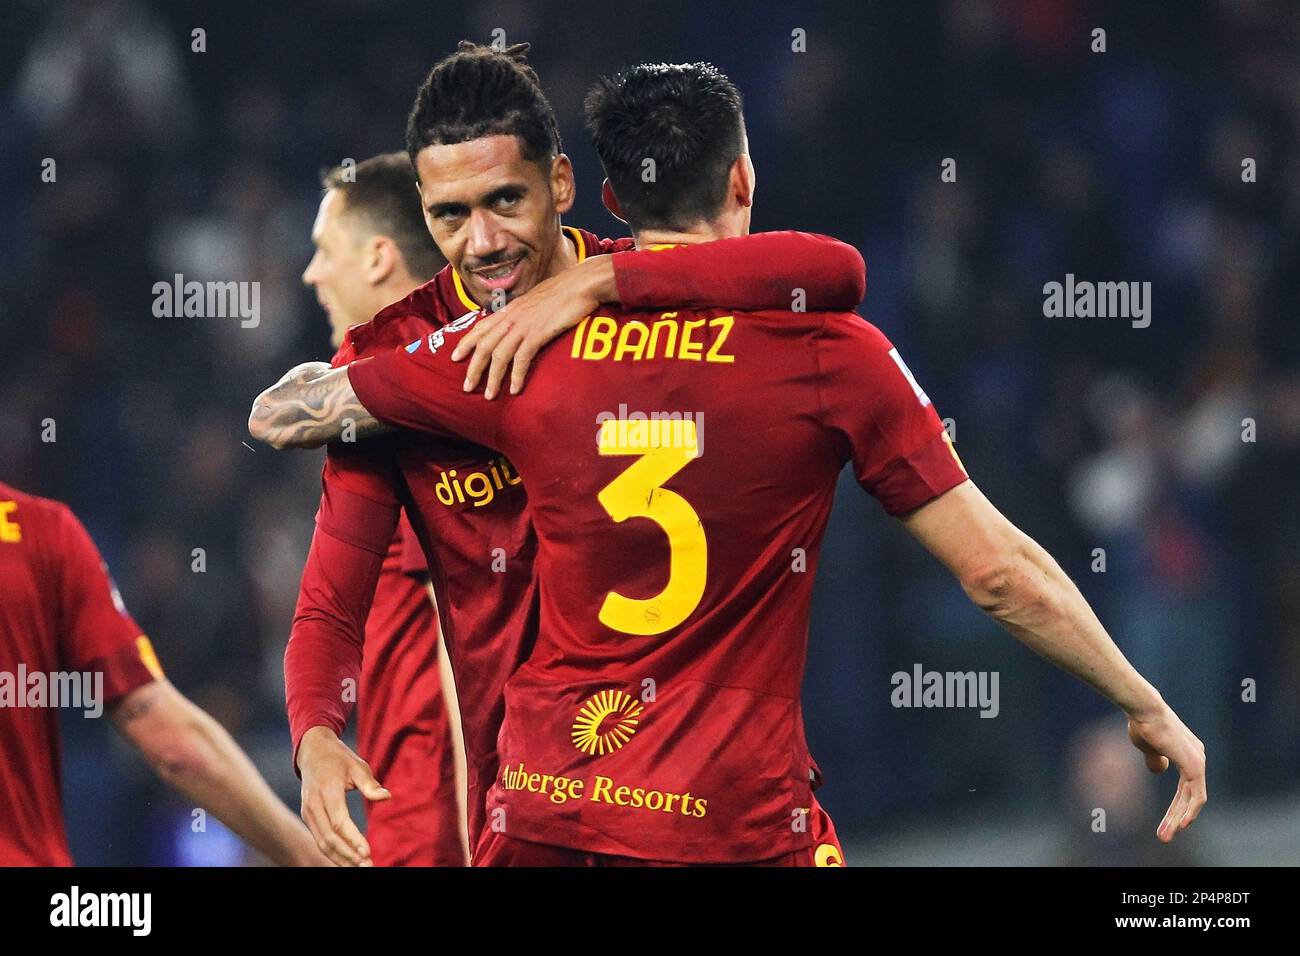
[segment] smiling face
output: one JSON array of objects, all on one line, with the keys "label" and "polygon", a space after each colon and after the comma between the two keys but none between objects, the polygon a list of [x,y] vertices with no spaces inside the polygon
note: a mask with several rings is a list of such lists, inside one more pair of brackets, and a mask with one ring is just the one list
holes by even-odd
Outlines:
[{"label": "smiling face", "polygon": [[552,160],[548,172],[522,155],[519,138],[512,135],[491,135],[461,143],[427,145],[416,158],[421,199],[431,235],[461,279],[469,296],[486,307],[504,292],[506,300],[523,293],[552,273],[560,240],[560,216],[572,207],[574,197],[573,168],[563,153]]}]

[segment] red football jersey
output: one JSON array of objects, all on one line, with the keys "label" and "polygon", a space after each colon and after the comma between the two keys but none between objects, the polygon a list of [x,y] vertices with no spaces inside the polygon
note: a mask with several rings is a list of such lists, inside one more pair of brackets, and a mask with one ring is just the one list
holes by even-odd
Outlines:
[{"label": "red football jersey", "polygon": [[[529,654],[538,626],[534,564],[536,541],[522,484],[510,461],[486,447],[455,438],[398,433],[359,443],[331,444],[323,476],[323,495],[286,662],[286,690],[295,748],[305,730],[322,723],[340,732],[347,716],[337,690],[360,661],[359,630],[399,506],[404,506],[427,558],[460,702],[469,778],[468,804],[471,848],[485,825],[485,793],[498,775],[497,741],[504,713],[504,684]],[[631,304],[644,305],[671,289],[676,276],[689,297],[781,306],[800,293],[811,303],[857,304],[864,292],[863,262],[855,250],[831,239],[799,233],[771,233],[713,243],[680,253],[633,253],[631,240],[601,240],[586,231],[565,227],[580,260],[590,252],[613,253],[620,293]],[[438,341],[476,313],[477,306],[467,295],[455,271],[448,267],[430,282],[351,331],[339,355],[372,356],[413,341]]]},{"label": "red football jersey", "polygon": [[366,409],[387,423],[437,434],[459,433],[507,453],[527,483],[537,544],[541,623],[531,658],[506,682],[506,715],[498,746],[502,771],[489,796],[489,813],[500,807],[508,836],[600,853],[692,862],[739,862],[807,849],[811,835],[791,822],[811,803],[812,763],[804,736],[800,701],[813,577],[838,475],[845,462],[890,514],[901,515],[935,498],[967,477],[931,404],[884,335],[854,313],[743,313],[681,310],[662,313],[612,311],[590,318],[539,356],[523,394],[490,403],[462,391],[463,368],[450,361],[454,332],[351,365],[351,383]]},{"label": "red football jersey", "polygon": [[404,517],[382,563],[371,611],[366,622],[357,711],[357,749],[392,795],[387,801],[367,801],[367,836],[376,866],[456,866],[466,864],[459,834],[459,803],[455,789],[453,744],[438,665],[438,616],[427,591],[427,564],[412,561],[413,533]]},{"label": "red football jersey", "polygon": [[126,611],[99,553],[83,526],[64,504],[25,494],[0,482],[0,865],[71,866],[64,830],[60,788],[59,707],[73,706],[92,717],[135,688],[163,676],[149,640]]}]

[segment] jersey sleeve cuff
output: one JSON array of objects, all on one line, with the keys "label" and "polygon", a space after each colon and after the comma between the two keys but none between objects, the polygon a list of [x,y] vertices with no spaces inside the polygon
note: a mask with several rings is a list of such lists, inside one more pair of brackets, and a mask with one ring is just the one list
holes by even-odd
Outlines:
[{"label": "jersey sleeve cuff", "polygon": [[936,498],[969,478],[945,433],[941,431],[908,454],[893,459],[879,472],[862,483],[879,500],[887,513],[895,517],[908,513]]},{"label": "jersey sleeve cuff", "polygon": [[90,672],[103,674],[103,695],[105,704],[112,704],[137,688],[165,676],[148,638],[140,634],[134,641],[121,647],[107,655],[91,661],[84,669]]}]

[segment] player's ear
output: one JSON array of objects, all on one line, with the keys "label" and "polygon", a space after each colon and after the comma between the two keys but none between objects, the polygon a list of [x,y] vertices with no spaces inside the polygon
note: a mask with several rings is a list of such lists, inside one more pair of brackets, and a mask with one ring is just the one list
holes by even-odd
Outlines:
[{"label": "player's ear", "polygon": [[374,235],[368,241],[363,259],[365,276],[368,283],[373,286],[382,284],[394,274],[400,261],[400,253],[391,237],[380,235]]},{"label": "player's ear", "polygon": [[732,164],[729,175],[729,189],[737,204],[742,207],[747,208],[752,206],[756,182],[756,175],[754,167],[748,153],[742,153]]},{"label": "player's ear", "polygon": [[622,222],[626,223],[621,206],[608,179],[604,179],[602,186],[602,202],[609,212]]},{"label": "player's ear", "polygon": [[576,196],[576,189],[571,161],[565,154],[561,153],[552,161],[550,183],[553,198],[557,212],[561,214],[567,213],[573,206]]}]

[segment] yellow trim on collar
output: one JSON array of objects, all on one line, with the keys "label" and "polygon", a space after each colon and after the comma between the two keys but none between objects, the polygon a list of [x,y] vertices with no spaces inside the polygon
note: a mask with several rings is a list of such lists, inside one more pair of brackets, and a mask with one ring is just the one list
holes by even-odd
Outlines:
[{"label": "yellow trim on collar", "polygon": [[585,260],[587,253],[585,242],[581,233],[576,227],[564,226],[561,228],[570,235],[576,247],[577,261],[581,262]]},{"label": "yellow trim on collar", "polygon": [[456,294],[462,305],[471,311],[478,311],[481,307],[467,295],[458,271],[453,268],[453,283]]}]

